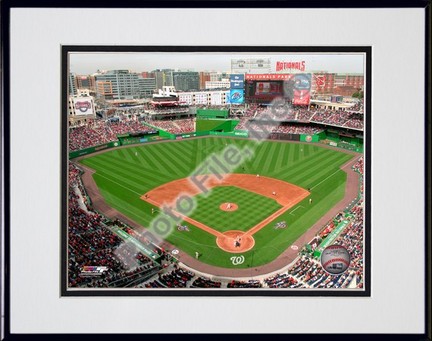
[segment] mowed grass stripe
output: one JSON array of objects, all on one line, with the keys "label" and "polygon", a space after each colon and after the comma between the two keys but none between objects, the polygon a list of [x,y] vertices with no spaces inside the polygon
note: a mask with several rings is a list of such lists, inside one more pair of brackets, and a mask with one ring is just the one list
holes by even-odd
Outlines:
[{"label": "mowed grass stripe", "polygon": [[130,162],[133,162],[133,160],[129,153],[127,153],[128,148],[122,148],[110,153],[99,154],[102,156],[102,155],[111,154],[110,156],[119,155],[116,157],[120,157],[119,156],[124,159]]},{"label": "mowed grass stripe", "polygon": [[300,155],[300,144],[294,144],[294,154],[293,161],[295,162],[299,161]]},{"label": "mowed grass stripe", "polygon": [[289,164],[273,174],[274,177],[278,178],[282,176],[287,179],[287,175],[294,175],[298,172],[302,172],[305,169],[307,169],[313,165],[322,161],[326,159],[332,153],[324,153],[322,154],[314,154],[310,156],[308,160],[305,160],[300,163],[289,163]]},{"label": "mowed grass stripe", "polygon": [[107,166],[100,171],[112,169],[112,171],[120,170],[122,175],[123,174],[128,177],[132,177],[137,179],[143,179],[142,174],[144,168],[140,165],[136,163],[132,162],[128,162],[115,156],[103,154],[101,154],[93,161],[98,162],[102,162]]},{"label": "mowed grass stripe", "polygon": [[300,167],[294,171],[288,172],[290,181],[297,183],[298,182],[303,182],[303,179],[307,178],[313,175],[316,175],[322,172],[326,172],[328,170],[325,168],[329,167],[332,169],[337,169],[342,159],[340,155],[335,154],[328,157],[321,161],[316,162],[314,166],[308,166],[310,165]]},{"label": "mowed grass stripe", "polygon": [[[308,176],[308,182],[313,183],[317,180],[326,178],[328,174],[337,171],[343,171],[339,168],[351,158],[350,155],[340,156],[336,159],[332,158],[320,164],[313,168],[318,171],[314,172],[313,173],[312,169],[309,171],[305,171],[304,177]],[[296,181],[303,182],[301,179]]]},{"label": "mowed grass stripe", "polygon": [[157,161],[153,155],[154,151],[154,148],[151,148],[157,145],[152,145],[145,148],[144,147],[143,154],[143,158],[147,164],[151,167],[156,171],[163,173],[166,173],[166,170],[161,163]]},{"label": "mowed grass stripe", "polygon": [[[110,186],[110,192],[108,193],[112,193],[114,191],[115,187],[120,187],[129,192],[137,196],[141,195],[139,191],[133,188],[130,188],[129,184],[125,183],[121,180],[117,179],[113,179],[112,177],[106,176],[102,173],[98,172],[100,173],[96,173],[93,175],[95,180],[98,185],[98,187],[102,189],[104,188],[104,184],[107,184],[107,181],[111,183],[115,186],[114,187]],[[101,182],[100,179],[104,179]]]},{"label": "mowed grass stripe", "polygon": [[178,144],[182,152],[182,153],[189,162],[191,162],[194,155],[195,154],[196,146],[195,140],[180,140],[180,141],[165,143],[165,145],[172,145],[174,150],[177,150],[176,144]]},{"label": "mowed grass stripe", "polygon": [[177,169],[184,173],[186,173],[191,170],[190,169],[190,160],[185,157],[183,150],[183,145],[179,154],[179,151],[174,149],[175,147],[172,143],[168,143],[164,146],[167,157]]},{"label": "mowed grass stripe", "polygon": [[[139,207],[134,203],[130,203],[124,200],[124,197],[115,195],[111,192],[105,193],[105,197],[106,201],[112,205],[113,207],[117,208],[122,211],[127,212],[129,217],[143,225],[147,225],[152,218],[151,209],[150,207],[153,207],[153,205],[147,204],[148,207]],[[101,191],[103,192],[106,190],[101,187]]]},{"label": "mowed grass stripe", "polygon": [[203,139],[192,140],[195,142],[196,142],[195,151],[194,165],[197,166],[201,163],[204,157],[203,152],[203,147],[204,149],[203,143]]},{"label": "mowed grass stripe", "polygon": [[283,154],[283,160],[280,168],[275,168],[275,172],[283,167],[285,168],[290,166],[289,162],[288,164],[288,159],[290,151],[292,147],[292,144],[288,144],[288,142],[285,146]]},{"label": "mowed grass stripe", "polygon": [[102,161],[98,161],[94,160],[94,164],[98,169],[95,175],[101,175],[108,179],[112,180],[113,182],[121,184],[129,189],[141,194],[144,194],[145,183],[141,177],[137,177],[129,172],[125,172],[121,164],[114,162],[108,164]]},{"label": "mowed grass stripe", "polygon": [[289,166],[293,164],[294,162],[294,158],[295,146],[297,145],[293,144],[290,144],[290,147],[288,153],[288,158],[287,163]]},{"label": "mowed grass stripe", "polygon": [[255,168],[255,173],[260,173],[265,174],[267,173],[263,173],[263,171],[262,167],[264,163],[263,162],[263,158],[264,160],[267,156],[267,152],[270,148],[271,147],[270,143],[265,143],[256,148],[255,153],[255,157],[253,162],[254,170]]},{"label": "mowed grass stripe", "polygon": [[149,164],[145,158],[145,150],[142,149],[144,148],[134,148],[130,150],[132,151],[133,159],[131,163],[136,163],[136,165],[144,168],[148,168],[149,166]]},{"label": "mowed grass stripe", "polygon": [[[126,162],[134,164],[134,166],[138,169],[143,165],[145,165],[140,162],[140,158],[139,157],[135,155],[136,150],[137,152],[136,148],[130,147],[131,148],[126,148],[122,154],[122,162]],[[119,157],[109,155],[109,157],[120,159]],[[101,154],[104,155],[109,154],[107,153],[105,154]]]},{"label": "mowed grass stripe", "polygon": [[276,162],[274,168],[275,169],[279,169],[281,168],[285,157],[287,157],[286,153],[287,145],[288,144],[279,144],[279,148],[277,151]]},{"label": "mowed grass stripe", "polygon": [[157,164],[159,171],[160,169],[162,173],[171,173],[169,174],[175,173],[175,170],[170,163],[165,157],[165,151],[164,146],[160,147],[162,146],[157,144],[153,146],[153,147],[148,154],[148,155],[152,160],[155,164]]},{"label": "mowed grass stripe", "polygon": [[[141,171],[150,170],[154,171],[153,167],[147,163],[143,164],[139,163],[135,160],[130,161],[120,157],[112,155],[108,155],[104,158],[100,158],[106,162],[111,162],[113,161],[118,164],[121,164],[124,168],[129,170],[135,174],[135,173],[140,172],[141,175]],[[105,154],[101,154],[101,156],[103,155]]]},{"label": "mowed grass stripe", "polygon": [[152,168],[155,172],[158,172],[165,173],[166,170],[153,158],[152,153],[150,149],[149,150],[145,149],[142,153],[143,154],[142,157],[147,166],[148,167]]},{"label": "mowed grass stripe", "polygon": [[117,165],[121,164],[123,169],[128,171],[127,175],[130,176],[129,174],[134,174],[131,176],[137,176],[146,184],[151,188],[157,185],[162,184],[173,179],[173,175],[168,175],[164,173],[156,173],[153,168],[148,165],[145,167],[136,167],[136,164],[130,163],[120,159],[113,157],[109,160],[114,160]]},{"label": "mowed grass stripe", "polygon": [[281,147],[281,143],[270,143],[270,147],[268,151],[265,154],[264,165],[263,163],[262,169],[262,173],[264,174],[268,174],[270,170],[275,168],[274,166],[280,154]]},{"label": "mowed grass stripe", "polygon": [[305,158],[308,158],[311,152],[311,145],[307,144],[302,144],[303,148],[303,152],[304,150],[303,154]]}]

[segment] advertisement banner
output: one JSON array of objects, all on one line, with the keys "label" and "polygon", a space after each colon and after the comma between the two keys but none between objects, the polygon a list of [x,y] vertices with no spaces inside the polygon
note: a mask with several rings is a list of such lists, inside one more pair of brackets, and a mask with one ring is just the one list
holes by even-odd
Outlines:
[{"label": "advertisement banner", "polygon": [[244,87],[244,75],[242,74],[234,74],[230,75],[230,88],[233,89],[243,89]]},{"label": "advertisement banner", "polygon": [[289,79],[293,78],[294,75],[292,74],[246,74],[245,77],[246,80],[289,80]]},{"label": "advertisement banner", "polygon": [[244,102],[244,91],[240,89],[231,89],[230,92],[230,98],[229,103],[234,104],[243,104]]},{"label": "advertisement banner", "polygon": [[309,105],[310,101],[311,78],[311,74],[296,74],[294,77],[293,105]]},{"label": "advertisement banner", "polygon": [[93,115],[94,113],[93,103],[92,98],[88,97],[76,97],[78,98],[73,98],[73,103],[75,111],[75,115]]}]

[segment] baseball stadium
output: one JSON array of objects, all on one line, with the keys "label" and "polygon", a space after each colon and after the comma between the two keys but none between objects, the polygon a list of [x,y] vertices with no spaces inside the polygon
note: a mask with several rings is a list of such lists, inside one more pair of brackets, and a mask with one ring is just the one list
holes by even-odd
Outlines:
[{"label": "baseball stadium", "polygon": [[[364,100],[350,96],[317,94],[322,81],[322,75],[298,73],[266,75],[231,75],[231,89],[219,92],[221,100],[213,102],[216,95],[204,103],[187,101],[174,87],[166,87],[148,101],[111,101],[110,105],[96,114],[97,104],[89,94],[73,97],[68,101],[75,112],[70,117],[67,135],[68,153],[67,184],[67,292],[77,293],[89,290],[108,289],[149,293],[169,290],[203,292],[210,289],[224,291],[271,290],[289,292],[308,289],[323,291],[336,289],[352,292],[364,291]],[[349,252],[349,262],[342,273],[330,273],[319,261],[324,249],[335,245],[343,246]]]}]

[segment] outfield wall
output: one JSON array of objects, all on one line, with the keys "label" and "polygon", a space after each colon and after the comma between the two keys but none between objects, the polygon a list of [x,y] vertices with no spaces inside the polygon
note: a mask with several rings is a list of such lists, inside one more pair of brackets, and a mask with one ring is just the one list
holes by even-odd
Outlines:
[{"label": "outfield wall", "polygon": [[111,148],[116,147],[120,145],[119,141],[115,141],[92,147],[86,148],[81,150],[73,151],[69,152],[69,157],[70,159],[89,154],[102,150]]},{"label": "outfield wall", "polygon": [[[208,125],[214,128],[217,122],[228,129],[227,131],[204,130],[181,134],[172,134],[149,124],[145,124],[158,130],[158,134],[149,136],[130,136],[130,134],[119,135],[118,140],[104,144],[76,151],[69,152],[70,159],[89,154],[102,150],[121,146],[137,144],[162,140],[179,140],[194,137],[217,136],[247,138],[255,136],[246,130],[234,130],[233,128],[237,125],[238,121],[234,120],[197,120],[197,127],[199,122],[211,122]],[[324,131],[318,134],[300,134],[272,133],[267,138],[274,140],[296,141],[308,143],[320,143],[361,153],[363,152],[363,140],[359,138],[352,138],[327,133]]]},{"label": "outfield wall", "polygon": [[229,120],[221,119],[197,119],[196,122],[196,130],[197,132],[204,131],[218,131],[229,132],[233,131],[239,122],[238,120],[233,120],[227,119]]}]

